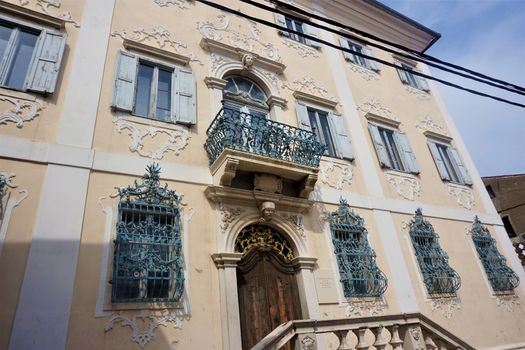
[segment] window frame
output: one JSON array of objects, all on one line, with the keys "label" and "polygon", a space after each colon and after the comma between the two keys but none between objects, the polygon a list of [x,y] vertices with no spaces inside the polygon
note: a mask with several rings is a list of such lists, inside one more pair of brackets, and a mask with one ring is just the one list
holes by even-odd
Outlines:
[{"label": "window frame", "polygon": [[[433,138],[429,138],[427,141],[431,155],[436,166],[436,169],[442,181],[464,186],[473,186],[472,179],[470,174],[456,148],[454,148],[450,142],[446,142]],[[439,165],[440,161],[448,175],[449,179],[444,179],[442,174]],[[439,160],[435,158],[435,154],[432,148],[431,144],[434,144],[440,158]],[[456,152],[460,164],[458,164],[452,152]],[[463,167],[466,174],[462,174],[461,167]],[[442,155],[446,155],[446,159],[443,159]]]},{"label": "window frame", "polygon": [[402,172],[407,172],[406,167],[403,163],[399,147],[396,140],[395,135],[396,130],[379,125],[377,125],[378,130],[386,150],[387,155],[389,158],[391,166],[389,169]]},{"label": "window frame", "polygon": [[[331,128],[329,120],[329,112],[318,108],[307,105],[307,110],[310,123],[312,127],[312,131],[316,137],[317,141],[324,145],[325,145],[325,151],[323,155],[329,157],[340,157],[336,148],[333,133],[335,132]],[[323,113],[326,127],[328,131],[330,140],[330,146],[326,144],[325,140],[325,136],[323,130],[322,124],[319,116],[319,112]],[[316,120],[316,125],[321,127],[318,134],[317,128],[313,127],[311,121],[311,117],[310,112],[314,112],[314,117]]]},{"label": "window frame", "polygon": [[[359,53],[373,57],[374,56],[372,50],[366,44],[362,42],[358,39],[348,38],[348,34],[344,33],[345,36],[339,36],[339,42],[342,47],[350,50],[359,52]],[[346,61],[349,61],[350,63],[368,70],[378,73],[380,72],[380,67],[377,62],[352,53],[351,52],[343,51],[343,55]]]}]

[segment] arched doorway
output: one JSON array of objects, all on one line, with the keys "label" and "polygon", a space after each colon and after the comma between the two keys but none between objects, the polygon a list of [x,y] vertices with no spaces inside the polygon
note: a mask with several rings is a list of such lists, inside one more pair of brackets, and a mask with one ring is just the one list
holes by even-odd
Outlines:
[{"label": "arched doorway", "polygon": [[[251,225],[242,229],[235,242],[235,251],[244,255],[237,265],[237,281],[242,343],[243,349],[249,349],[279,325],[290,320],[300,319],[302,314],[296,275],[296,269],[290,261],[295,258],[295,254],[289,242],[277,231],[267,226],[259,225]],[[293,350],[293,344],[289,343],[283,349]]]}]

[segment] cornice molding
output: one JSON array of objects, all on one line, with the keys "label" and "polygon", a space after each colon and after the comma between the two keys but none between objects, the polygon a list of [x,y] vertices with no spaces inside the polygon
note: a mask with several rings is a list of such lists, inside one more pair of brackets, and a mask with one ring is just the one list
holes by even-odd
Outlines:
[{"label": "cornice molding", "polygon": [[192,60],[191,57],[186,56],[154,47],[143,43],[128,39],[124,39],[123,42],[124,47],[128,50],[144,54],[155,57],[160,59],[167,60],[176,64],[186,66]]},{"label": "cornice molding", "polygon": [[398,128],[401,124],[400,120],[396,120],[382,116],[372,113],[367,113],[365,116],[366,119],[371,122],[375,122],[384,125],[390,126],[396,128]]},{"label": "cornice molding", "polygon": [[294,90],[293,95],[296,99],[316,104],[326,108],[333,109],[337,108],[338,102],[333,100],[332,100],[300,91],[295,91]]},{"label": "cornice molding", "polygon": [[439,141],[447,143],[451,143],[452,139],[453,141],[452,137],[435,132],[430,130],[427,130],[423,132],[423,133],[426,137]]},{"label": "cornice molding", "polygon": [[9,15],[13,15],[17,17],[26,19],[36,23],[57,29],[65,29],[65,22],[70,22],[65,19],[57,17],[47,14],[43,13],[20,6],[9,3],[4,1],[0,1],[0,13]]}]

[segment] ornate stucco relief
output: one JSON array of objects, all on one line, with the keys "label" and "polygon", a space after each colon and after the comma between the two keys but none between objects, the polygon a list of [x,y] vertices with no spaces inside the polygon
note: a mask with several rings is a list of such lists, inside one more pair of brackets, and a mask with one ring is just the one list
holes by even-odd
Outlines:
[{"label": "ornate stucco relief", "polygon": [[425,101],[430,100],[430,96],[429,93],[426,92],[408,85],[405,85],[405,90],[410,94],[414,95],[417,99],[421,101]]},{"label": "ornate stucco relief", "polygon": [[13,209],[15,208],[24,200],[29,196],[28,190],[23,188],[18,189],[18,185],[13,184],[13,179],[17,175],[14,173],[0,171],[0,255],[1,255],[9,224]]},{"label": "ornate stucco relief", "polygon": [[303,215],[284,213],[280,213],[279,216],[280,216],[287,221],[290,222],[303,239],[307,238],[306,237],[305,230],[303,223]]},{"label": "ornate stucco relief", "polygon": [[458,204],[466,209],[471,210],[475,205],[475,201],[473,192],[471,188],[463,186],[451,184],[447,184],[447,189],[449,193],[455,198]]},{"label": "ornate stucco relief", "polygon": [[431,299],[431,308],[433,312],[437,310],[441,310],[444,317],[448,319],[451,319],[455,310],[457,309],[461,309],[461,300],[457,297],[451,297],[449,298],[435,298]]},{"label": "ornate stucco relief", "polygon": [[245,211],[243,208],[237,207],[231,208],[233,207],[226,207],[222,205],[221,205],[219,209],[220,211],[220,228],[223,234],[224,234],[229,227],[234,221],[238,219],[241,214]]},{"label": "ornate stucco relief", "polygon": [[521,304],[520,300],[516,294],[509,294],[507,295],[497,295],[496,298],[496,302],[498,306],[503,308],[507,311],[510,312],[514,312],[514,308]]},{"label": "ornate stucco relief", "polygon": [[369,113],[377,115],[394,121],[399,123],[400,121],[398,117],[392,113],[390,109],[384,106],[378,98],[373,98],[361,104],[356,109],[366,114],[365,115]]},{"label": "ornate stucco relief", "polygon": [[434,120],[431,116],[427,115],[427,116],[422,117],[416,122],[415,126],[417,129],[434,131],[440,134],[447,136],[449,135],[445,127],[442,125],[434,121]]},{"label": "ornate stucco relief", "polygon": [[379,80],[379,73],[370,69],[365,68],[359,65],[349,62],[348,61],[348,66],[350,70],[356,73],[363,79],[366,81],[377,80]]},{"label": "ornate stucco relief", "polygon": [[321,182],[333,188],[338,190],[342,190],[345,184],[350,184],[353,177],[352,166],[349,164],[343,164],[339,163],[329,160],[329,161],[321,163],[319,173]]},{"label": "ornate stucco relief", "polygon": [[182,321],[180,316],[176,311],[170,310],[162,310],[156,311],[144,310],[140,310],[140,312],[130,315],[120,312],[113,314],[106,324],[104,330],[106,333],[112,330],[115,324],[119,324],[123,327],[130,327],[132,331],[131,336],[131,340],[136,343],[142,348],[144,348],[146,344],[155,339],[156,335],[155,333],[158,327],[161,326],[168,327],[168,324],[172,324],[175,329],[182,329]]},{"label": "ornate stucco relief", "polygon": [[188,3],[189,5],[189,0],[154,0],[155,3],[161,7],[167,7],[173,5],[177,6],[181,9],[187,9],[189,8]]},{"label": "ornate stucco relief", "polygon": [[147,44],[157,47],[161,49],[171,48],[175,53],[182,54],[190,58],[190,61],[195,61],[203,65],[203,64],[194,52],[188,53],[184,53],[180,50],[188,48],[186,44],[174,38],[171,32],[161,25],[156,25],[149,31],[141,27],[131,30],[124,29],[122,30],[112,32],[111,35],[115,37],[118,36],[124,39]]},{"label": "ornate stucco relief", "polygon": [[241,24],[238,24],[238,30],[232,29],[230,25],[231,17],[225,14],[217,15],[218,24],[215,24],[209,21],[201,21],[197,22],[197,28],[203,37],[217,41],[223,41],[223,33],[226,35],[229,45],[238,48],[261,55],[263,57],[279,62],[281,58],[279,51],[272,43],[265,43],[260,36],[261,32],[257,25],[257,24],[243,18],[241,18],[242,23],[246,23],[249,25],[249,29],[246,28]]},{"label": "ornate stucco relief", "polygon": [[77,21],[73,19],[69,11],[65,12],[57,13],[50,8],[60,9],[61,5],[61,2],[57,0],[19,0],[20,6],[28,6],[33,2],[34,4],[42,9],[42,12],[50,16],[58,18],[66,22],[71,23],[76,27],[80,27],[80,25]]},{"label": "ornate stucco relief", "polygon": [[282,83],[281,87],[287,89],[291,91],[295,91],[309,93],[309,94],[326,98],[332,101],[336,101],[336,98],[333,96],[328,94],[328,90],[324,87],[320,86],[315,82],[314,78],[309,75],[305,75],[302,79],[294,79],[291,83],[286,81]]},{"label": "ornate stucco relief", "polygon": [[389,183],[393,186],[397,193],[399,195],[403,198],[411,201],[415,200],[416,197],[421,196],[421,186],[420,182],[414,175],[403,173],[387,171],[388,172],[384,172],[386,178]]},{"label": "ornate stucco relief", "polygon": [[[45,108],[46,104],[37,100],[33,101],[2,95],[0,95],[0,125],[10,122],[15,123],[18,128],[22,128],[25,122],[31,121],[40,114],[41,110]],[[7,106],[3,105],[7,104]]]},{"label": "ornate stucco relief", "polygon": [[304,58],[311,57],[316,58],[320,57],[319,55],[319,51],[316,49],[305,44],[299,43],[292,39],[287,38],[283,38],[282,43],[286,46],[295,50],[299,55],[300,56]]},{"label": "ornate stucco relief", "polygon": [[388,307],[385,297],[379,297],[375,298],[353,298],[349,301],[344,314],[348,317],[365,316],[374,316],[383,314]]},{"label": "ornate stucco relief", "polygon": [[[122,133],[125,129],[131,138],[131,142],[129,146],[129,151],[138,153],[141,156],[154,159],[162,159],[166,153],[170,152],[177,156],[189,143],[190,136],[187,130],[183,127],[178,125],[174,125],[169,129],[161,128],[153,126],[145,126],[133,122],[123,117],[118,117],[113,119],[117,132]],[[150,150],[144,150],[144,143],[145,139],[154,139],[158,134],[163,134],[167,136],[167,139],[157,148]]]}]

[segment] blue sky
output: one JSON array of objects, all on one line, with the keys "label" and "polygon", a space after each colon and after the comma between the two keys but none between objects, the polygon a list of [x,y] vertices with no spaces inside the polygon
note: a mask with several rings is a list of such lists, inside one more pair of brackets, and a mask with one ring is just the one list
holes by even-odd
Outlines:
[{"label": "blue sky", "polygon": [[[525,86],[525,0],[379,0],[384,4],[442,34],[441,38],[426,52],[434,56],[521,86]],[[446,104],[481,175],[482,176],[525,173],[525,109],[480,97],[438,84],[439,89]],[[525,97],[488,87],[432,69],[433,75],[466,86],[525,104]]]}]

